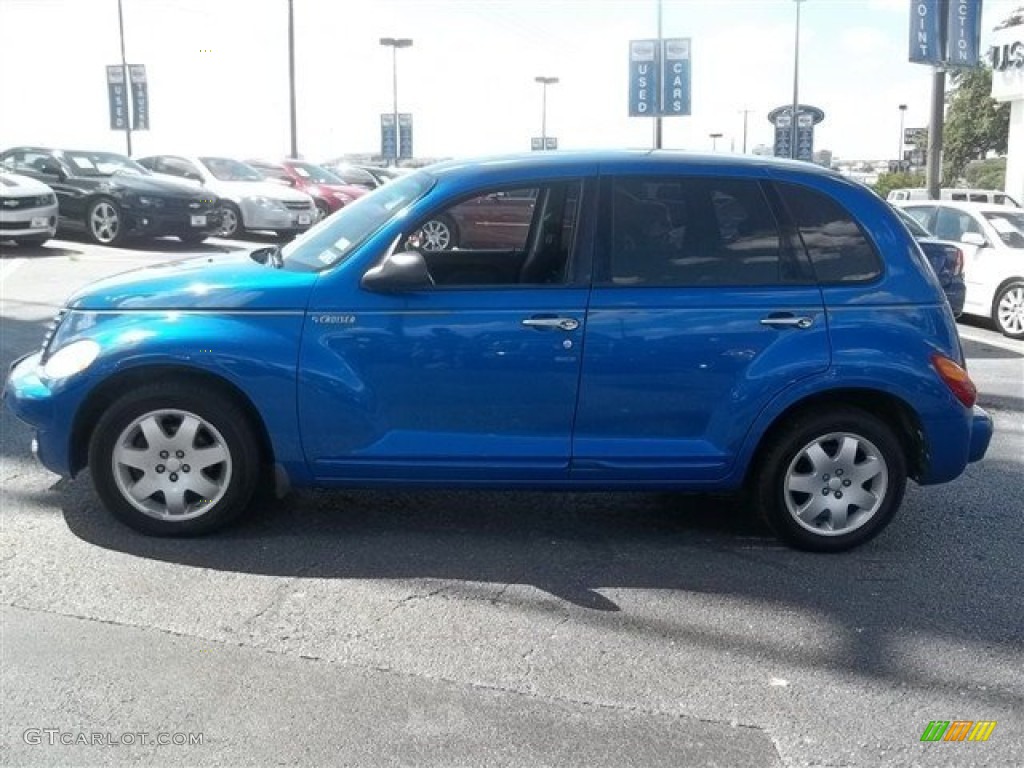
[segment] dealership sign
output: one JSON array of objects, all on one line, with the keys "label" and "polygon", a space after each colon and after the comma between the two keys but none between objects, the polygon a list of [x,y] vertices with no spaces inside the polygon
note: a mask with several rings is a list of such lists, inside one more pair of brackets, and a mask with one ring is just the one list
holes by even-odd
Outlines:
[{"label": "dealership sign", "polygon": [[396,131],[395,117],[394,113],[382,113],[380,117],[381,127],[381,156],[388,159],[397,160],[398,158],[407,159],[412,157],[413,122],[411,113],[399,113],[398,118],[398,130]]},{"label": "dealership sign", "polygon": [[997,100],[1005,102],[1019,100],[1024,100],[1024,25],[998,29],[992,36],[992,46],[988,52],[988,58],[993,70],[991,96]]},{"label": "dealership sign", "polygon": [[909,57],[910,62],[957,68],[981,67],[980,45],[982,0],[910,0]]},{"label": "dealership sign", "polygon": [[792,124],[792,105],[787,105],[776,108],[769,113],[768,119],[775,127],[774,156],[799,159],[808,162],[813,162],[814,142],[814,126],[824,120],[824,112],[816,107],[802,104],[798,106],[796,126],[796,152],[792,146],[793,137]]},{"label": "dealership sign", "polygon": [[660,40],[654,39],[629,41],[629,115],[657,117],[691,115],[691,41],[689,37]]}]

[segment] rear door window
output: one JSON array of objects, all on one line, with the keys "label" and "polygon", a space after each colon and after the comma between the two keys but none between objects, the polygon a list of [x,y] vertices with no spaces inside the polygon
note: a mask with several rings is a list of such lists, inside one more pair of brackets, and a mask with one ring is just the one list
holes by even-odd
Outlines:
[{"label": "rear door window", "polygon": [[852,216],[835,200],[822,192],[795,184],[777,183],[776,187],[799,233],[800,237],[813,265],[818,282],[828,284],[858,283],[876,279],[882,273],[882,262],[875,248]]},{"label": "rear door window", "polygon": [[665,287],[682,286],[771,285],[790,281],[789,254],[769,204],[758,181],[749,179],[675,177],[617,178],[610,186],[610,262],[598,277],[598,284]]}]

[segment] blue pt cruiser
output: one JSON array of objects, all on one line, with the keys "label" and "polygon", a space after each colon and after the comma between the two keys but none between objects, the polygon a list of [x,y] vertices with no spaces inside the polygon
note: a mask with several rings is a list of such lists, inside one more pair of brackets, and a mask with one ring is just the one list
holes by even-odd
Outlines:
[{"label": "blue pt cruiser", "polygon": [[836,174],[803,164],[749,158],[625,151],[500,157],[438,165],[392,182],[339,211],[285,247],[179,261],[100,280],[72,297],[58,315],[40,350],[14,364],[4,391],[8,407],[36,430],[35,451],[48,469],[72,476],[88,466],[104,506],[125,523],[150,534],[199,534],[219,527],[246,511],[261,478],[291,486],[746,490],[753,505],[780,536],[797,547],[822,551],[846,550],[880,533],[900,506],[908,477],[923,485],[951,481],[987,451],[993,423],[976,404],[951,310],[914,237],[884,201]]}]

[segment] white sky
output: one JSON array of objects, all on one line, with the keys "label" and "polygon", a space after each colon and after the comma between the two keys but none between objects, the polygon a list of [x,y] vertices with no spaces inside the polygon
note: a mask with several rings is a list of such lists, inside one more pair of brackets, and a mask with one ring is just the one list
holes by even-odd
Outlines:
[{"label": "white sky", "polygon": [[[379,113],[391,111],[391,52],[378,44],[380,36],[413,37],[414,47],[399,51],[399,109],[414,113],[416,155],[436,157],[528,150],[530,137],[540,135],[541,87],[532,81],[536,75],[559,76],[561,82],[548,88],[548,131],[565,148],[651,146],[652,120],[627,117],[628,40],[656,37],[656,0],[295,0],[299,150],[317,161],[345,153],[379,151]],[[133,135],[135,155],[164,152],[283,156],[289,149],[286,0],[123,0],[128,61],[148,66],[152,131]],[[0,0],[0,148],[27,143],[124,151],[124,137],[108,128],[105,65],[120,61],[116,0]],[[814,144],[847,159],[884,159],[896,155],[900,103],[908,104],[906,127],[926,125],[931,69],[907,62],[909,0],[808,0],[801,5],[801,100],[826,111]],[[718,149],[742,148],[742,109],[750,109],[748,147],[772,141],[766,112],[791,100],[795,6],[792,0],[664,0],[664,36],[693,39],[693,116],[665,120],[665,147],[709,150],[711,131],[724,133]],[[982,50],[990,30],[1024,0],[984,0]]]}]

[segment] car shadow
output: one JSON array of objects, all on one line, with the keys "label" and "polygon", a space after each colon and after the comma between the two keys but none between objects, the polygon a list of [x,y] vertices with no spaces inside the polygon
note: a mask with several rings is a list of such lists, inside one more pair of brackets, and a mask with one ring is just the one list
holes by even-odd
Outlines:
[{"label": "car shadow", "polygon": [[[818,616],[842,635],[844,648],[824,655],[805,648],[808,665],[897,680],[916,687],[957,691],[973,683],[958,672],[938,681],[902,657],[901,645],[907,635],[943,637],[955,644],[974,642],[1019,652],[1024,648],[1021,575],[1008,574],[993,588],[992,564],[1015,562],[1024,543],[1018,512],[1010,509],[948,509],[941,489],[911,487],[912,503],[879,539],[841,555],[817,555],[793,551],[775,542],[738,497],[663,493],[604,493],[303,491],[277,504],[259,506],[243,523],[222,533],[198,539],[162,539],[143,536],[115,522],[81,486],[82,479],[54,490],[71,533],[93,545],[138,557],[218,571],[311,579],[390,580],[443,580],[449,594],[478,600],[483,585],[529,585],[555,598],[532,603],[523,610],[558,610],[559,602],[574,606],[574,619],[599,625],[602,615],[624,613],[615,593],[633,589],[703,594],[718,600],[762,603],[795,616]],[[666,615],[655,618],[624,617],[629,630],[741,651],[757,657],[792,662],[792,651],[775,644],[771,632],[751,631],[748,636],[724,635],[699,617]],[[967,483],[1004,485],[1019,477],[1019,466],[995,460],[979,466]],[[1020,691],[995,686],[979,695],[1014,707],[1024,704]],[[941,523],[933,515],[942,508]]]},{"label": "car shadow", "polygon": [[0,260],[18,258],[30,258],[35,259],[44,258],[78,256],[82,255],[84,251],[49,244],[25,246],[15,244],[11,241],[0,242]]}]

